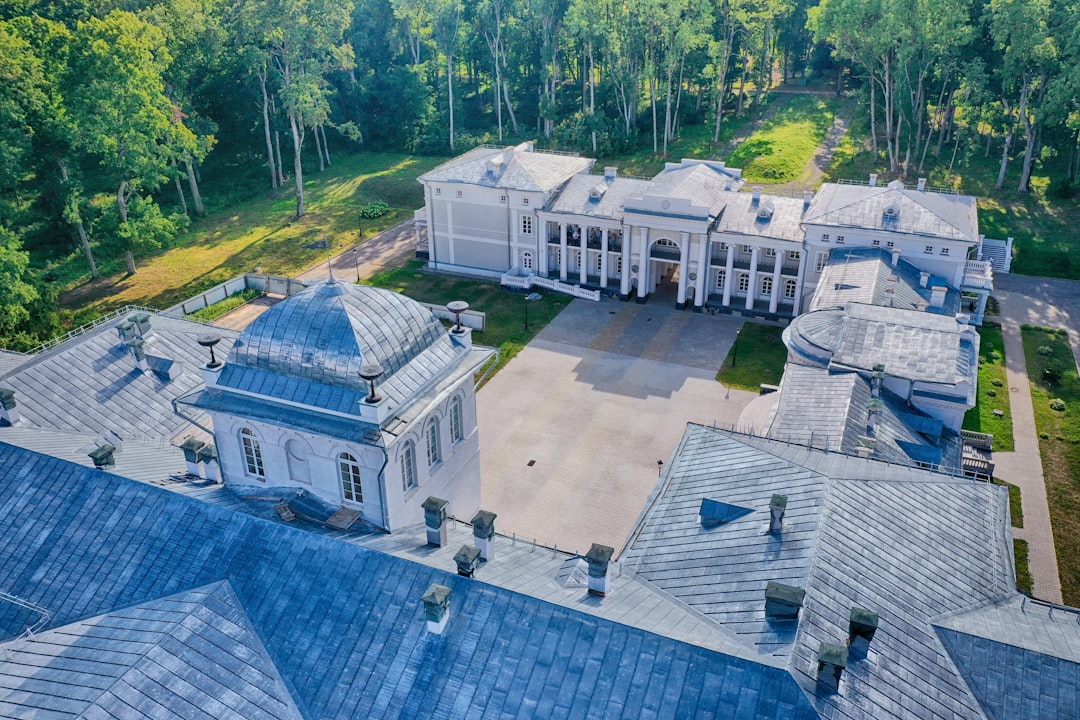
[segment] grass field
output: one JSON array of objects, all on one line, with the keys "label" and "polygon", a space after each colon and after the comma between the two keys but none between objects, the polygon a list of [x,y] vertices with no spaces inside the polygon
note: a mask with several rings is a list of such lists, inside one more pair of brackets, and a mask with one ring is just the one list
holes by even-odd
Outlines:
[{"label": "grass field", "polygon": [[[962,429],[994,434],[993,451],[1012,451],[1014,447],[1010,401],[1006,375],[1004,348],[1001,328],[996,326],[987,325],[979,330],[981,340],[976,405],[965,414]],[[994,410],[1001,410],[1004,414],[1001,418],[994,415]]]},{"label": "grass field", "polygon": [[[56,279],[67,286],[60,302],[69,323],[78,324],[113,308],[127,304],[166,307],[243,272],[256,270],[290,276],[327,257],[331,251],[356,243],[360,226],[359,208],[374,200],[384,200],[392,210],[378,219],[361,221],[366,237],[405,218],[423,204],[422,188],[415,178],[444,159],[381,153],[363,153],[341,158],[323,173],[308,175],[305,182],[307,214],[295,220],[295,198],[285,191],[238,203],[232,207],[213,211],[204,219],[194,223],[173,247],[150,256],[138,258],[138,273],[127,277],[122,271],[120,257],[111,263],[102,258],[103,278],[90,283],[81,254],[71,256],[51,268]],[[307,247],[325,238],[330,249]]]},{"label": "grass field", "polygon": [[[985,156],[985,139],[968,148],[960,147],[950,174],[952,146],[944,148],[939,159],[933,157],[933,149],[928,153],[924,170],[919,173],[916,161],[906,182],[913,185],[918,177],[927,177],[930,186],[952,188],[977,197],[979,209],[979,231],[987,237],[1001,239],[1013,236],[1015,256],[1011,272],[1031,275],[1080,279],[1080,235],[1075,231],[1080,224],[1080,198],[1061,200],[1048,197],[1047,192],[1051,178],[1064,175],[1063,158],[1052,158],[1036,164],[1031,181],[1032,191],[1024,193],[1016,190],[1021,170],[1020,156],[1010,162],[1003,190],[995,190],[1002,145],[999,138],[991,142],[990,157]],[[870,172],[880,173],[879,182],[887,182],[895,177],[887,171],[887,161],[883,155],[876,161],[869,149],[869,126],[867,117],[860,113],[851,124],[847,135],[840,144],[826,173],[826,181],[845,179],[865,180]]]},{"label": "grass field", "polygon": [[252,288],[246,288],[231,295],[220,301],[189,314],[186,318],[207,322],[211,322],[255,298],[260,296],[260,291]]},{"label": "grass field", "polygon": [[[1080,605],[1080,378],[1064,331],[1024,326],[1022,330],[1025,355],[1031,386],[1032,401],[1048,498],[1063,595],[1066,604]],[[1055,410],[1050,405],[1055,398],[1064,401],[1064,410]]]},{"label": "grass field", "polygon": [[1014,539],[1013,543],[1016,574],[1016,585],[1018,590],[1030,596],[1032,592],[1033,582],[1029,569],[1028,548],[1028,544],[1026,540],[1018,539]]},{"label": "grass field", "polygon": [[828,130],[832,126],[836,111],[840,104],[839,98],[809,95],[795,95],[727,158],[728,165],[743,169],[743,177],[750,182],[771,183],[783,183],[798,179]]},{"label": "grass field", "polygon": [[779,384],[787,357],[787,350],[781,338],[782,328],[748,322],[743,324],[732,347],[715,379],[728,387],[750,391],[757,393],[761,384]]},{"label": "grass field", "polygon": [[[426,271],[420,262],[414,261],[404,268],[385,271],[370,279],[366,284],[393,290],[420,301],[441,304],[456,300],[468,301],[470,309],[486,313],[486,331],[474,335],[475,343],[500,348],[500,362],[496,370],[511,359],[571,301],[570,297],[544,292],[540,300],[526,303],[525,295],[504,290],[495,282],[465,278]],[[528,315],[529,329],[525,328],[526,311]]]}]

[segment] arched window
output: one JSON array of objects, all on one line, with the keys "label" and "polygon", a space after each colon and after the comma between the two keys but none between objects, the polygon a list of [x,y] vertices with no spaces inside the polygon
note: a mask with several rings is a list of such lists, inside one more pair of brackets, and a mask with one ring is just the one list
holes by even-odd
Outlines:
[{"label": "arched window", "polygon": [[427,455],[428,465],[432,466],[440,461],[439,432],[439,427],[438,422],[434,417],[428,421],[425,430],[425,442]]},{"label": "arched window", "polygon": [[528,270],[533,270],[533,257],[532,252],[526,251],[522,253],[522,268]]},{"label": "arched window", "polygon": [[260,479],[265,479],[265,474],[263,460],[260,445],[257,437],[253,430],[244,427],[240,432],[241,442],[245,460],[247,473]]},{"label": "arched window", "polygon": [[406,441],[403,446],[400,456],[401,475],[403,492],[407,492],[417,486],[416,470],[415,465],[415,449],[412,441]]},{"label": "arched window", "polygon": [[356,458],[349,453],[341,453],[338,457],[340,479],[342,483],[344,499],[352,502],[363,503],[361,476],[361,469]]},{"label": "arched window", "polygon": [[760,288],[760,294],[764,296],[772,296],[773,282],[772,277],[766,276],[761,279]]},{"label": "arched window", "polygon": [[784,283],[784,297],[788,299],[793,299],[796,293],[797,281],[791,279],[787,279]]},{"label": "arched window", "polygon": [[463,438],[462,415],[460,398],[455,397],[451,402],[449,411],[450,421],[450,437],[452,443],[460,442]]}]

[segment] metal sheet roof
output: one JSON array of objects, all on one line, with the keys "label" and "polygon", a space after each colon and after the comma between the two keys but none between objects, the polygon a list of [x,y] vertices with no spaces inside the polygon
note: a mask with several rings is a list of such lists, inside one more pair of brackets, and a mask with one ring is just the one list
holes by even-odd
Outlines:
[{"label": "metal sheet roof", "polygon": [[[973,196],[931,191],[921,191],[893,185],[871,187],[851,184],[823,183],[817,191],[804,220],[808,224],[812,224],[882,230],[977,243],[979,238],[976,200]],[[896,212],[892,219],[886,220],[885,208],[893,208]]]}]

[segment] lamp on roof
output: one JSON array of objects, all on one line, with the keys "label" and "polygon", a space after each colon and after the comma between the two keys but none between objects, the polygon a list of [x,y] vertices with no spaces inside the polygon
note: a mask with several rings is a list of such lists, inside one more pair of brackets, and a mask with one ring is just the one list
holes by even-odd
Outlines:
[{"label": "lamp on roof", "polygon": [[455,316],[455,326],[452,332],[456,334],[462,334],[464,331],[461,325],[461,314],[469,308],[469,304],[461,300],[453,301],[447,304],[447,310]]},{"label": "lamp on roof", "polygon": [[208,348],[210,352],[210,363],[207,364],[207,368],[215,369],[221,366],[222,363],[216,359],[214,348],[222,339],[220,335],[213,334],[200,335],[197,339],[197,343],[201,346]]},{"label": "lamp on roof", "polygon": [[361,367],[359,371],[360,378],[369,383],[370,389],[368,396],[363,401],[370,404],[378,403],[382,398],[380,394],[376,391],[375,381],[383,375],[385,371],[381,365],[377,364],[369,364]]}]

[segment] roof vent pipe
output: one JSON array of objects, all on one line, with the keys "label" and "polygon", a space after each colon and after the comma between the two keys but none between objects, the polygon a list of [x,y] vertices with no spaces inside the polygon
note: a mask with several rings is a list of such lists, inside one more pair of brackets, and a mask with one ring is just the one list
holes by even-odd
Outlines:
[{"label": "roof vent pipe", "polygon": [[869,176],[869,181],[868,183],[870,187],[877,187],[878,174],[872,172]]},{"label": "roof vent pipe", "polygon": [[148,371],[149,367],[144,346],[145,342],[142,338],[136,337],[128,342],[128,346],[134,359],[137,369],[144,372]]},{"label": "roof vent pipe", "polygon": [[198,453],[198,460],[202,468],[202,475],[206,480],[214,482],[219,482],[220,476],[215,446],[211,444],[207,444]]},{"label": "roof vent pipe", "polygon": [[454,560],[457,566],[458,574],[464,577],[473,577],[479,561],[480,555],[480,550],[474,546],[463,545],[455,555]]},{"label": "roof vent pipe", "polygon": [[188,474],[195,477],[202,477],[199,464],[199,452],[207,445],[203,441],[190,437],[183,442],[180,447],[184,454]]},{"label": "roof vent pipe", "polygon": [[10,425],[15,425],[19,423],[21,419],[21,415],[18,409],[14,390],[7,388],[0,388],[0,417]]},{"label": "roof vent pipe", "polygon": [[493,543],[495,531],[494,524],[497,514],[480,509],[471,520],[474,538],[476,545],[480,552],[480,558],[486,562],[494,559],[494,550]]},{"label": "roof vent pipe", "polygon": [[756,186],[756,185],[752,187],[752,201],[754,205],[758,204],[761,198],[762,190],[761,186]]},{"label": "roof vent pipe", "polygon": [[901,254],[901,250],[898,248],[893,248],[891,252],[892,254],[891,263],[893,267],[897,267]]},{"label": "roof vent pipe", "polygon": [[943,286],[933,286],[930,302],[930,306],[936,308],[943,308],[947,292],[947,288]]},{"label": "roof vent pipe", "polygon": [[817,685],[826,691],[834,693],[838,691],[841,677],[847,663],[848,649],[841,645],[822,642],[819,650],[817,672]]},{"label": "roof vent pipe", "polygon": [[917,183],[917,191],[925,191],[926,187],[927,178],[918,178]]},{"label": "roof vent pipe", "polygon": [[428,632],[435,635],[442,635],[447,625],[450,614],[449,598],[451,594],[451,588],[443,585],[432,583],[422,597],[422,601]]},{"label": "roof vent pipe", "polygon": [[771,581],[767,584],[765,592],[765,612],[766,618],[783,619],[796,619],[803,604],[805,596],[805,589],[777,582]]},{"label": "roof vent pipe", "polygon": [[608,590],[608,571],[611,559],[614,553],[614,547],[593,543],[585,557],[588,563],[588,594],[599,597],[605,597]]},{"label": "roof vent pipe", "polygon": [[805,190],[803,194],[803,207],[804,211],[809,208],[813,200],[813,192],[809,190]]},{"label": "roof vent pipe", "polygon": [[93,460],[95,468],[100,469],[115,465],[115,460],[114,455],[116,447],[108,443],[102,443],[87,455]]},{"label": "roof vent pipe", "polygon": [[446,545],[448,541],[447,537],[446,508],[448,501],[434,496],[430,496],[422,504],[425,516],[425,523],[427,539],[427,544],[439,547]]},{"label": "roof vent pipe", "polygon": [[920,287],[925,288],[928,286],[930,275],[929,271],[921,271],[920,274]]},{"label": "roof vent pipe", "polygon": [[138,336],[137,328],[135,324],[129,320],[125,320],[117,325],[117,330],[121,343],[126,346],[128,344]]},{"label": "roof vent pipe", "polygon": [[783,525],[783,519],[786,511],[787,501],[787,496],[778,494],[774,494],[771,498],[769,507],[770,511],[770,518],[767,533],[772,534],[781,533]]},{"label": "roof vent pipe", "polygon": [[129,321],[135,324],[138,334],[142,337],[147,337],[151,331],[151,315],[145,312],[140,312],[129,317]]},{"label": "roof vent pipe", "polygon": [[606,166],[604,169],[604,174],[605,180],[612,180],[616,179],[618,169],[614,166]]}]

